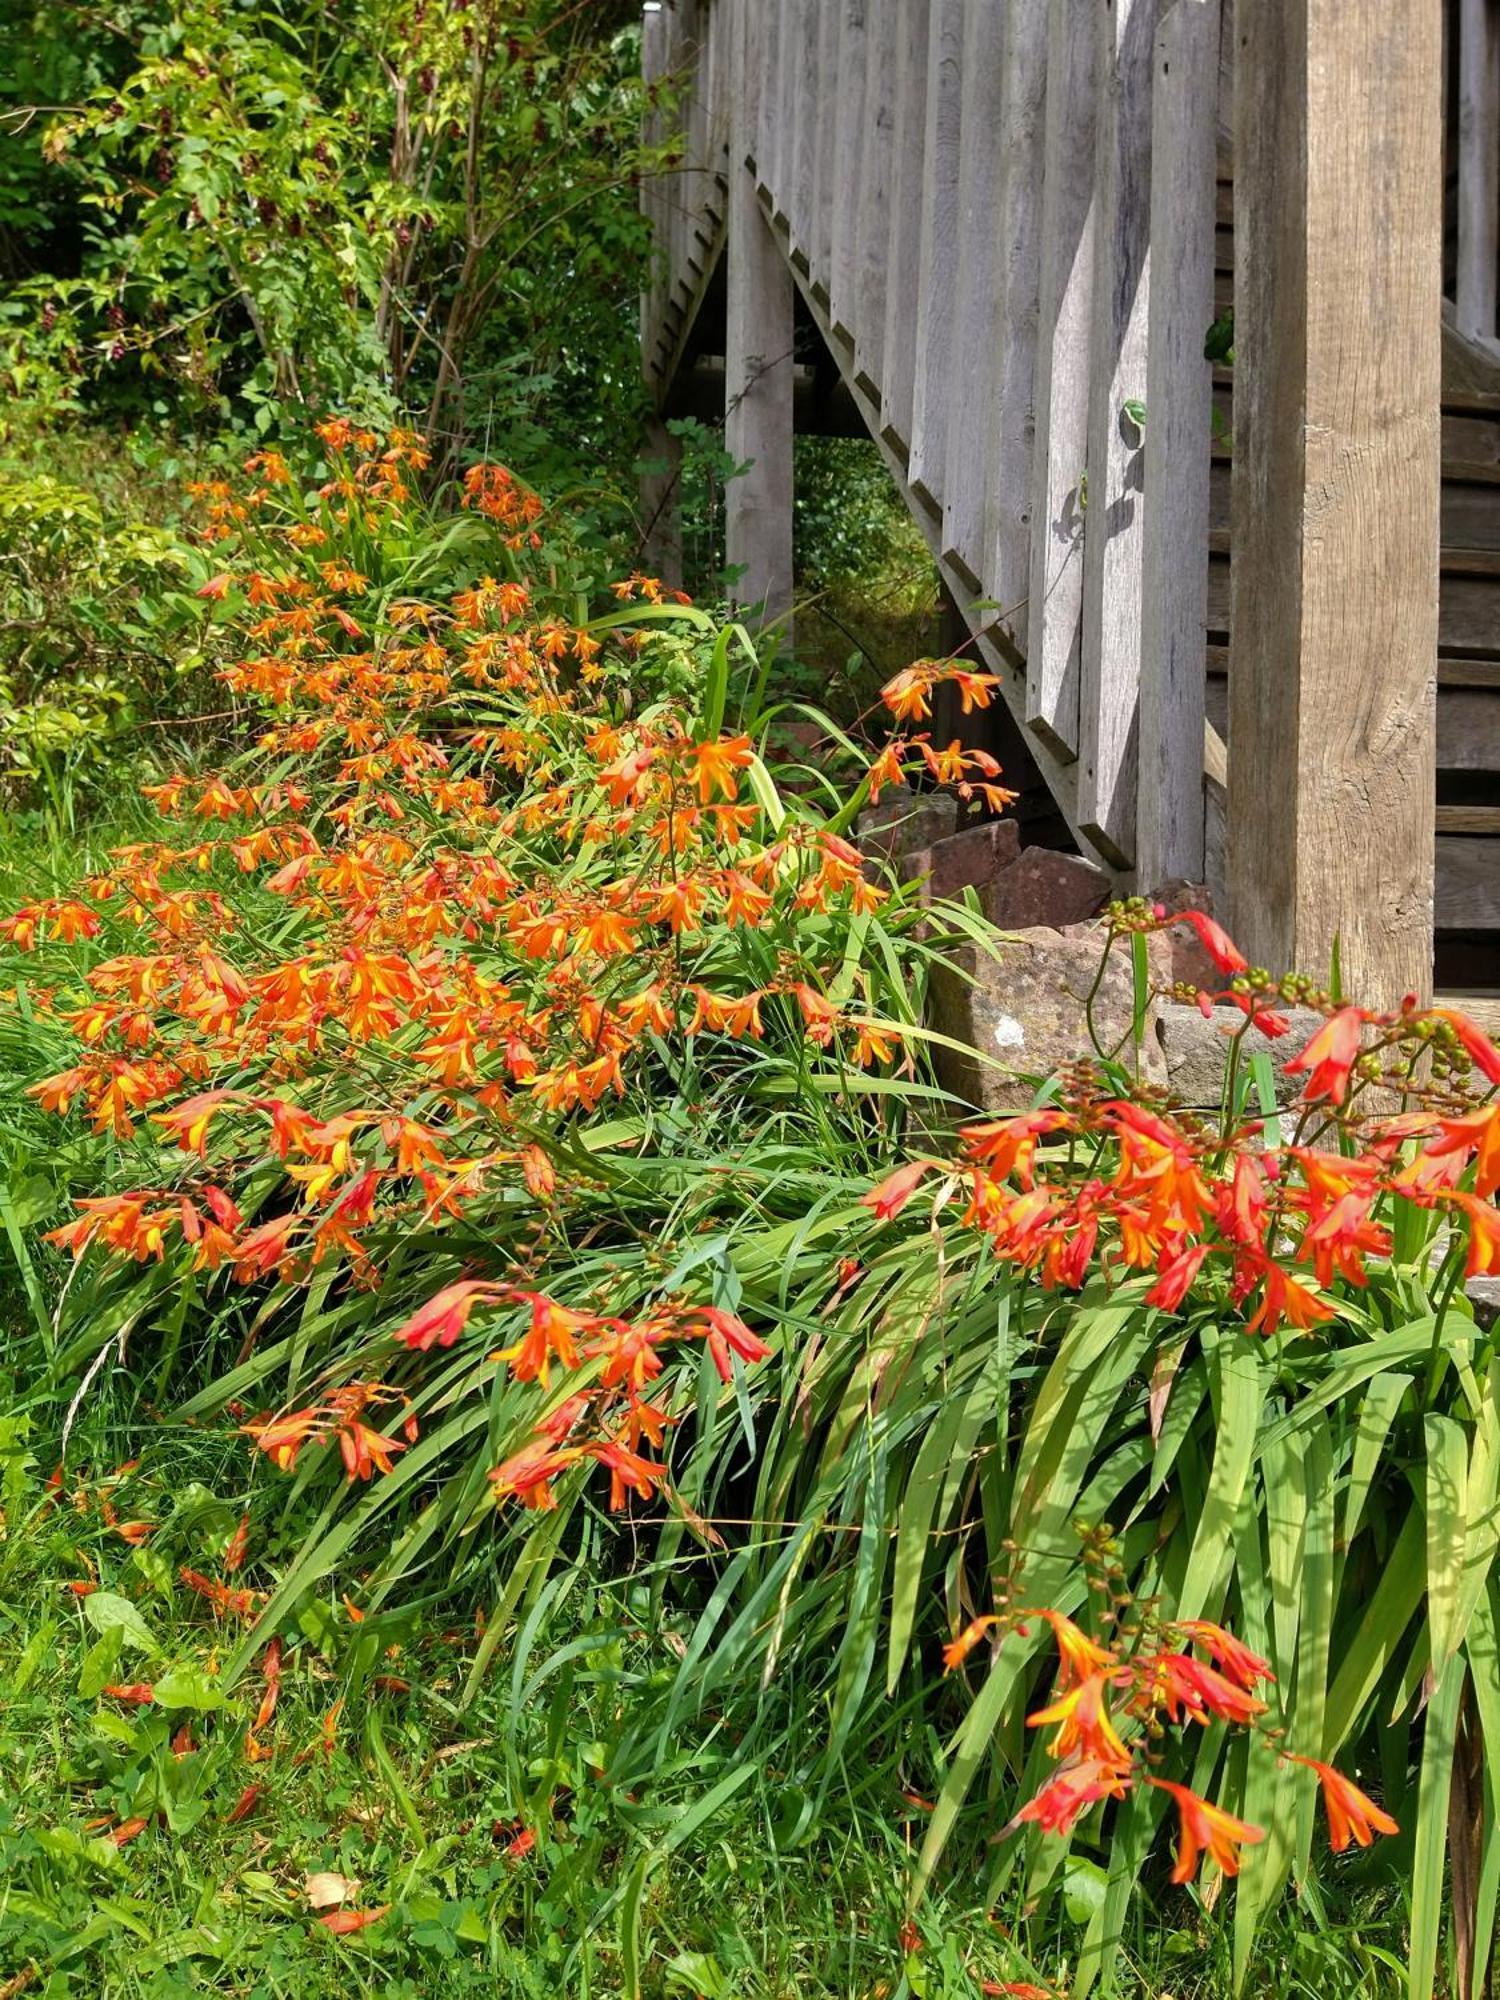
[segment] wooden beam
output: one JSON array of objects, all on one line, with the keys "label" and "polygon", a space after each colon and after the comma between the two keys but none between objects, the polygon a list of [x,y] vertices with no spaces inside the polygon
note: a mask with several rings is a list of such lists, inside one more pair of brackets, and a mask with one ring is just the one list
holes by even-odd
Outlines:
[{"label": "wooden beam", "polygon": [[1203,757],[1207,575],[1202,556],[1209,522],[1212,371],[1204,355],[1204,332],[1213,319],[1215,168],[1220,37],[1219,0],[1178,0],[1158,29],[1152,90],[1151,263],[1146,391],[1145,496],[1136,863],[1145,894],[1170,881],[1204,879]]},{"label": "wooden beam", "polygon": [[1434,826],[1434,667],[1438,638],[1440,314],[1442,205],[1440,11],[1436,5],[1353,7],[1344,0],[1236,0],[1236,326],[1228,921],[1252,961],[1320,970],[1338,936],[1346,990],[1373,1006],[1431,989]]},{"label": "wooden beam", "polygon": [[796,143],[789,204],[791,257],[800,270],[810,269],[819,137],[827,115],[827,104],[819,67],[823,11],[815,0],[801,0],[798,52],[796,58]]},{"label": "wooden beam", "polygon": [[1122,866],[1134,856],[1137,789],[1136,765],[1142,606],[1144,435],[1138,419],[1145,398],[1149,283],[1151,93],[1158,0],[1116,0],[1099,8],[1099,108],[1095,156],[1095,221],[1088,429],[1088,502],[1085,517],[1081,678],[1079,812],[1090,839]]},{"label": "wooden beam", "polygon": [[1003,67],[1007,9],[979,0],[966,13],[959,143],[958,253],[951,361],[947,378],[948,421],[943,498],[943,557],[967,582],[971,595],[982,592],[989,427],[986,417],[993,391],[996,359],[994,317],[1001,252],[996,217],[1004,126]]},{"label": "wooden beam", "polygon": [[[737,131],[731,143],[727,260],[725,449],[733,461],[746,469],[727,482],[725,496],[726,558],[730,567],[740,572],[732,588],[736,602],[748,610],[759,609],[762,622],[776,621],[790,610],[792,596],[793,418],[793,289],[791,276],[757,196],[755,175],[740,164],[750,143],[748,131]],[[758,52],[755,39],[766,17],[758,7],[739,0],[735,10],[739,37],[737,83]],[[737,86],[732,115],[739,123],[746,118],[746,93]]]},{"label": "wooden beam", "polygon": [[835,335],[847,344],[853,343],[858,285],[859,194],[865,121],[865,82],[867,27],[867,0],[833,0],[841,15],[836,99],[831,111],[837,122],[834,163],[831,268],[829,287],[831,324]]},{"label": "wooden beam", "polygon": [[1093,269],[1093,162],[1095,142],[1097,39],[1094,24],[1095,0],[1058,0],[1050,19],[1045,136],[1038,342],[1035,382],[1036,429],[1032,483],[1032,539],[1027,620],[1026,722],[1053,753],[1072,760],[1078,750],[1080,641],[1083,594],[1084,475],[1086,466],[1089,347]]},{"label": "wooden beam", "polygon": [[833,217],[837,184],[837,92],[838,62],[841,34],[841,10],[834,0],[820,0],[819,19],[818,72],[820,81],[821,109],[818,122],[810,247],[807,272],[814,295],[822,306],[827,307],[832,264]]},{"label": "wooden beam", "polygon": [[1497,330],[1497,278],[1500,274],[1500,13],[1495,0],[1458,0],[1457,129],[1457,222],[1455,323],[1459,333],[1493,337]]},{"label": "wooden beam", "polygon": [[860,184],[847,195],[859,207],[854,317],[856,377],[864,391],[878,402],[883,374],[886,301],[889,272],[891,186],[895,160],[898,66],[901,34],[898,10],[908,0],[867,0],[867,53],[864,122]]},{"label": "wooden beam", "polygon": [[964,0],[931,0],[924,145],[923,204],[917,299],[916,357],[908,477],[915,498],[940,516],[942,510],[948,425],[948,372],[952,342],[953,294],[958,264],[958,183]]}]

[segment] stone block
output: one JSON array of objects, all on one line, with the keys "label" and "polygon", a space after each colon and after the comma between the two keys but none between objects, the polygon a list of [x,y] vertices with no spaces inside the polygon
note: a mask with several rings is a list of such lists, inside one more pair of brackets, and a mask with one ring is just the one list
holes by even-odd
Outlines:
[{"label": "stone block", "polygon": [[[1099,971],[1103,935],[1064,936],[1052,929],[1030,928],[998,940],[992,953],[968,944],[957,948],[933,969],[929,994],[929,1025],[963,1045],[963,1052],[936,1047],[933,1054],[943,1086],[964,1102],[990,1114],[1025,1108],[1034,1097],[1034,1080],[1093,1053],[1084,1007]],[[1133,1012],[1133,985],[1128,954],[1117,950],[1112,955],[1094,1004],[1095,1020],[1106,1050],[1123,1043],[1122,1059],[1129,1061],[1128,1042]],[[1164,1086],[1166,1071],[1160,1044],[1148,1017],[1141,1061],[1143,1080]]]},{"label": "stone block", "polygon": [[[1207,1018],[1191,1004],[1162,1004],[1157,1011],[1156,1026],[1169,1087],[1184,1104],[1201,1109],[1213,1109],[1221,1103],[1224,1069],[1230,1036],[1243,1025],[1244,1016],[1233,1006],[1215,1007]],[[1287,1104],[1299,1095],[1305,1079],[1282,1075],[1283,1065],[1301,1051],[1323,1023],[1324,1017],[1312,1009],[1281,1010],[1289,1024],[1287,1034],[1271,1042],[1254,1030],[1245,1046],[1249,1052],[1269,1052],[1275,1073],[1278,1103]]]},{"label": "stone block", "polygon": [[873,860],[895,863],[901,856],[929,848],[956,832],[958,821],[958,800],[947,792],[914,793],[900,788],[860,814],[857,824],[857,839],[864,853]]},{"label": "stone block", "polygon": [[1079,856],[1034,846],[1022,852],[1017,860],[991,881],[981,894],[985,915],[999,930],[1016,931],[1043,927],[1058,928],[1087,921],[1109,900],[1113,889],[1111,877],[1102,867]]},{"label": "stone block", "polygon": [[[1165,984],[1185,984],[1210,993],[1222,992],[1227,981],[1203,947],[1194,931],[1186,925],[1179,925],[1159,935],[1167,944],[1168,960],[1162,976]],[[1212,914],[1212,897],[1208,884],[1171,880],[1154,891],[1147,900],[1162,906],[1171,916],[1190,909]]]},{"label": "stone block", "polygon": [[936,841],[929,847],[901,855],[896,868],[901,881],[920,881],[922,903],[931,904],[959,897],[968,886],[982,891],[1000,872],[1014,865],[1020,854],[1019,828],[1013,820],[995,819],[972,826]]}]

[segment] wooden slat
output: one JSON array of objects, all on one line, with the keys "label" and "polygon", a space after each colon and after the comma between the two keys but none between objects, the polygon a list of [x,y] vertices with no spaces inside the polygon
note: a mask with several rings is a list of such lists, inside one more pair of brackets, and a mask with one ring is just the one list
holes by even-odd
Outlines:
[{"label": "wooden slat", "polygon": [[814,192],[808,272],[813,295],[823,306],[827,306],[831,279],[833,218],[836,203],[838,62],[841,39],[842,8],[838,0],[819,0],[819,67],[821,106],[816,145]]},{"label": "wooden slat", "polygon": [[[1500,657],[1482,658],[1469,658],[1439,653],[1437,664],[1437,682],[1440,693],[1444,688],[1500,689]],[[1208,672],[1211,679],[1228,676],[1229,652],[1226,646],[1211,644],[1207,650]]]},{"label": "wooden slat", "polygon": [[1500,868],[1497,864],[1495,843],[1488,838],[1454,834],[1437,836],[1436,847],[1435,896],[1434,920],[1438,928],[1449,930],[1500,930]]},{"label": "wooden slat", "polygon": [[1230,926],[1252,961],[1322,966],[1337,934],[1347,988],[1377,1007],[1431,987],[1434,778],[1433,664],[1438,650],[1439,404],[1441,373],[1440,25],[1437,7],[1368,8],[1321,0],[1290,10],[1275,0],[1236,0],[1236,311],[1232,717],[1229,801]]},{"label": "wooden slat", "polygon": [[1083,485],[1087,446],[1088,365],[1093,269],[1093,162],[1095,142],[1097,43],[1094,0],[1058,0],[1050,19],[1046,113],[1038,345],[1035,381],[1036,431],[1032,485],[1033,534],[1028,603],[1026,721],[1059,756],[1076,757],[1079,738],[1079,664],[1083,590]]},{"label": "wooden slat", "polygon": [[1133,860],[1136,812],[1136,739],[1141,649],[1144,454],[1142,435],[1126,414],[1126,405],[1145,401],[1149,276],[1151,98],[1156,0],[1117,0],[1099,11],[1100,103],[1095,155],[1095,224],[1081,674],[1079,811],[1085,830],[1100,849],[1123,866]]},{"label": "wooden slat", "polygon": [[[1439,835],[1450,834],[1480,835],[1492,838],[1500,838],[1500,806],[1461,806],[1445,805],[1440,802],[1436,809],[1436,830]],[[1500,885],[1500,848],[1495,853],[1497,884]]]},{"label": "wooden slat", "polygon": [[881,438],[905,459],[909,452],[915,373],[921,247],[926,86],[931,10],[930,0],[901,0],[901,35],[898,58],[895,152],[887,250],[888,272],[882,370]]},{"label": "wooden slat", "polygon": [[860,184],[850,195],[859,205],[859,232],[856,259],[855,350],[856,382],[877,401],[882,381],[890,225],[891,187],[894,159],[898,57],[901,36],[899,10],[906,0],[867,0],[865,115]]},{"label": "wooden slat", "polygon": [[1497,329],[1497,273],[1500,269],[1500,11],[1495,0],[1457,0],[1458,26],[1457,109],[1457,229],[1455,323],[1461,333],[1493,336]]},{"label": "wooden slat", "polygon": [[1496,774],[1496,791],[1500,795],[1500,692],[1493,686],[1480,688],[1456,687],[1442,689],[1437,700],[1436,759],[1439,768],[1446,771]]},{"label": "wooden slat", "polygon": [[[646,285],[641,297],[641,334],[643,363],[649,383],[654,378],[668,281],[666,231],[667,207],[665,178],[650,174],[642,180],[641,208],[653,235]],[[664,11],[642,16],[642,76],[648,85],[658,81],[667,68],[668,22]],[[646,117],[644,137],[648,146],[659,145],[663,134],[663,114],[654,111]]]},{"label": "wooden slat", "polygon": [[977,0],[966,10],[959,151],[959,246],[951,357],[947,383],[949,409],[943,497],[943,556],[976,592],[983,590],[984,527],[987,484],[988,411],[995,378],[994,312],[1000,266],[1000,238],[995,219],[1004,128],[1003,73],[1006,9]]},{"label": "wooden slat", "polygon": [[1202,880],[1204,865],[1203,759],[1206,571],[1199,557],[1208,527],[1212,372],[1202,350],[1213,297],[1216,100],[1220,41],[1218,0],[1178,0],[1157,30],[1152,105],[1150,288],[1147,361],[1142,634],[1136,863],[1146,893],[1171,880]]},{"label": "wooden slat", "polygon": [[[789,229],[789,209],[797,142],[798,75],[802,36],[801,16],[814,0],[779,0],[780,18],[778,35],[779,85],[777,100],[777,129],[774,137],[773,160],[769,184],[772,217],[784,230]],[[763,0],[763,4],[774,4],[774,0]]]},{"label": "wooden slat", "polygon": [[747,12],[747,71],[759,79],[752,98],[755,118],[750,149],[756,162],[756,186],[769,192],[775,169],[775,153],[779,123],[781,68],[779,59],[780,0],[751,0]]},{"label": "wooden slat", "polygon": [[[1445,562],[1460,551],[1500,550],[1500,463],[1462,462],[1444,457],[1441,499],[1440,530]],[[1231,455],[1224,448],[1215,448],[1211,478],[1209,520],[1211,533],[1228,534],[1231,504]]]},{"label": "wooden slat", "polygon": [[796,138],[789,207],[791,255],[797,267],[805,273],[810,267],[819,134],[827,117],[827,103],[819,68],[821,48],[821,8],[818,0],[800,0],[795,119]]},{"label": "wooden slat", "polygon": [[864,139],[867,0],[836,0],[841,16],[836,108],[837,129],[834,174],[830,289],[830,318],[834,335],[852,345],[857,297],[860,175]]},{"label": "wooden slat", "polygon": [[1026,651],[1032,515],[1032,468],[1035,450],[1034,384],[1038,328],[1049,0],[1011,0],[1005,23],[998,196],[994,224],[999,253],[991,335],[996,354],[986,436],[986,497],[980,568],[983,591],[1002,608],[994,615],[1020,654]]},{"label": "wooden slat", "polygon": [[908,479],[915,498],[937,514],[942,511],[947,433],[949,360],[952,344],[953,292],[958,263],[958,177],[964,0],[931,0],[924,150],[923,205],[918,285],[916,356]]}]

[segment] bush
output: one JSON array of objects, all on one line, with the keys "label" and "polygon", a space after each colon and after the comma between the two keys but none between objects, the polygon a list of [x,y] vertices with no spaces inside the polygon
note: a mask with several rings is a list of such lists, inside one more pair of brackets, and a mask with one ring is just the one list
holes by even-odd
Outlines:
[{"label": "bush", "polygon": [[[610,1743],[608,1783],[629,1792],[692,1733],[782,1774],[779,1847],[805,1839],[835,1794],[895,1778],[937,1792],[916,1888],[927,1882],[978,1779],[1001,1843],[990,1888],[1011,1890],[1037,1927],[1087,1908],[1076,1995],[1110,1972],[1138,1889],[1165,1897],[1154,1834],[1169,1801],[1179,1809],[1178,1883],[1194,1875],[1200,1846],[1233,1875],[1239,1974],[1288,1876],[1311,1891],[1314,1794],[1321,1783],[1336,1848],[1395,1822],[1413,1879],[1413,1992],[1434,1981],[1449,1797],[1463,1801],[1460,1959],[1487,1962],[1497,1864],[1492,1781],[1472,1748],[1500,1730],[1493,1568],[1500,1511],[1500,1379],[1461,1282],[1500,1265],[1500,1051],[1453,1011],[1375,1013],[1250,969],[1209,919],[1191,916],[1235,1014],[1219,1117],[1172,1108],[1140,1081],[1129,1044],[1040,1086],[1034,1110],[944,1136],[950,1108],[927,1069],[917,904],[871,884],[845,836],[859,800],[916,768],[1002,803],[990,760],[937,751],[920,731],[936,680],[987,703],[989,677],[919,662],[884,691],[902,728],[845,801],[826,776],[780,790],[760,757],[765,671],[747,634],[627,577],[607,610],[565,520],[499,467],[473,468],[456,518],[420,504],[421,441],[322,427],[333,476],[307,493],[274,451],[252,460],[255,488],[211,492],[215,604],[233,699],[262,717],[256,748],[221,773],[175,773],[150,790],[162,821],[75,894],[39,896],[8,919],[25,1013],[13,1031],[51,1070],[31,1096],[93,1129],[69,1172],[90,1189],[51,1240],[80,1259],[53,1317],[31,1287],[50,1367],[78,1398],[122,1367],[160,1388],[191,1367],[190,1419],[228,1414],[318,1525],[284,1565],[208,1584],[253,1620],[226,1667],[240,1675],[274,1630],[330,1643],[320,1584],[357,1592],[367,1670],[398,1601],[480,1595],[489,1615],[473,1681],[503,1644],[568,1653],[562,1609],[582,1581],[629,1569],[680,1658]],[[1266,1047],[1293,999],[1326,1014],[1283,1111]],[[1159,910],[1114,907],[1108,939],[1131,954],[1143,1032]],[[12,1138],[12,1184],[43,1205],[41,1146]]]}]

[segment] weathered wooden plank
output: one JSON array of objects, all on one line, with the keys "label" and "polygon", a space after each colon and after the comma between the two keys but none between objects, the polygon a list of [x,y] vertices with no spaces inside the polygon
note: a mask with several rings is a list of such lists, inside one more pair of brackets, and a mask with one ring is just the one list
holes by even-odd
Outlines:
[{"label": "weathered wooden plank", "polygon": [[[1458,655],[1466,653],[1493,656],[1500,652],[1500,586],[1493,578],[1447,573],[1442,576],[1438,609],[1438,645],[1443,652]],[[1208,570],[1207,628],[1211,634],[1230,631],[1231,613],[1230,565],[1226,555],[1211,555]],[[1235,566],[1238,570],[1241,541],[1237,540]]]},{"label": "weathered wooden plank", "polygon": [[[1441,544],[1446,552],[1500,550],[1500,464],[1444,458],[1441,496]],[[1232,462],[1227,450],[1215,450],[1210,486],[1209,531],[1227,536],[1230,522]]]},{"label": "weathered wooden plank", "polygon": [[1038,342],[1035,383],[1036,430],[1032,482],[1033,534],[1028,596],[1026,721],[1059,756],[1076,757],[1079,743],[1079,671],[1083,592],[1084,490],[1093,260],[1093,163],[1095,148],[1097,48],[1094,0],[1057,0],[1050,23],[1045,133]]},{"label": "weathered wooden plank", "polygon": [[748,46],[755,59],[751,66],[759,80],[753,99],[755,110],[754,136],[749,145],[755,160],[757,186],[770,192],[780,118],[780,0],[750,0],[747,24],[750,41]]},{"label": "weathered wooden plank", "polygon": [[[773,219],[784,229],[789,229],[791,193],[797,142],[796,130],[799,64],[802,41],[801,15],[813,0],[779,0],[780,16],[778,39],[779,81],[777,119],[772,167],[768,181]],[[765,4],[775,4],[775,0],[765,0]]]},{"label": "weathered wooden plank", "polygon": [[887,248],[888,271],[881,386],[881,438],[909,462],[915,372],[921,248],[928,53],[931,21],[931,0],[901,0],[901,35],[898,52],[897,101],[894,162]]},{"label": "weathered wooden plank", "polygon": [[[1466,834],[1500,838],[1500,806],[1485,806],[1445,805],[1440,802],[1436,809],[1436,829],[1438,834]],[[1500,886],[1500,847],[1494,853],[1494,865],[1498,886]]]},{"label": "weathered wooden plank", "polygon": [[640,481],[640,549],[643,568],[672,588],[681,588],[683,579],[683,549],[680,505],[681,443],[659,418],[648,420],[643,448]]},{"label": "weathered wooden plank", "polygon": [[[1485,689],[1500,689],[1500,655],[1488,657],[1470,657],[1446,654],[1439,652],[1436,677],[1439,694],[1439,718],[1442,714],[1444,702],[1443,690],[1450,688]],[[1227,678],[1230,655],[1227,646],[1211,644],[1207,650],[1207,663],[1210,680]],[[1494,767],[1500,771],[1500,756]],[[1496,737],[1497,748],[1500,748],[1500,737]],[[1439,721],[1440,738],[1443,724]]]},{"label": "weathered wooden plank", "polygon": [[1457,773],[1500,773],[1500,693],[1493,684],[1481,687],[1444,687],[1439,693],[1436,706],[1436,761],[1439,769]]},{"label": "weathered wooden plank", "polygon": [[859,199],[865,124],[865,84],[868,0],[833,0],[840,9],[840,37],[837,92],[829,310],[832,329],[837,338],[852,344],[858,296]]},{"label": "weathered wooden plank", "polygon": [[1372,8],[1315,0],[1290,10],[1275,0],[1236,0],[1236,314],[1232,717],[1229,801],[1230,924],[1252,961],[1322,967],[1337,934],[1347,988],[1374,1005],[1431,989],[1434,792],[1433,672],[1438,640],[1441,173],[1440,22],[1437,7]]},{"label": "weathered wooden plank", "polygon": [[[725,499],[726,559],[739,574],[733,586],[735,601],[748,610],[760,606],[762,621],[774,621],[788,613],[792,601],[793,291],[791,275],[758,199],[756,175],[739,164],[749,146],[749,133],[732,139],[727,256],[725,449],[734,461],[748,468],[727,484]],[[764,18],[753,0],[739,0],[736,75],[742,79],[755,51],[751,37]],[[742,121],[748,116],[745,92],[735,89],[733,117]]]},{"label": "weathered wooden plank", "polygon": [[997,267],[991,334],[996,357],[988,405],[984,526],[979,565],[985,594],[1001,607],[994,617],[1020,653],[1025,654],[1033,514],[1032,472],[1035,449],[1034,385],[1038,334],[1049,0],[1011,0],[1005,17],[998,189],[993,229],[997,240]]},{"label": "weathered wooden plank", "polygon": [[1497,330],[1497,274],[1500,270],[1500,11],[1495,0],[1457,0],[1458,30],[1457,105],[1457,225],[1455,322],[1459,332],[1493,337]]},{"label": "weathered wooden plank", "polygon": [[975,591],[983,591],[984,533],[989,432],[986,414],[993,391],[996,358],[993,321],[1001,250],[994,218],[1001,168],[1006,10],[992,0],[977,0],[966,10],[959,150],[959,251],[950,366],[947,385],[949,406],[943,499],[943,555]]},{"label": "weathered wooden plank", "polygon": [[1085,520],[1080,729],[1080,815],[1093,841],[1123,865],[1134,857],[1137,789],[1136,750],[1141,651],[1144,439],[1128,407],[1145,402],[1149,276],[1151,101],[1157,0],[1116,0],[1099,10],[1099,107],[1095,157],[1095,223],[1088,438],[1088,503]]},{"label": "weathered wooden plank", "polygon": [[865,117],[859,189],[850,191],[859,208],[854,318],[856,380],[864,391],[878,401],[882,378],[890,238],[891,187],[894,161],[898,57],[901,36],[899,9],[907,0],[867,0]]},{"label": "weathered wooden plank", "polygon": [[1435,896],[1434,919],[1437,927],[1448,930],[1492,930],[1500,928],[1500,862],[1494,841],[1483,837],[1459,834],[1441,834],[1436,839]]},{"label": "weathered wooden plank", "polygon": [[[668,213],[664,177],[655,174],[644,176],[641,188],[641,208],[653,236],[646,282],[641,298],[641,340],[643,365],[649,384],[655,375],[668,280],[668,253],[665,225]],[[658,85],[666,71],[668,52],[668,21],[663,11],[645,14],[642,23],[642,75],[647,86]],[[664,136],[665,116],[659,109],[647,112],[644,135],[647,146],[659,146]]]},{"label": "weathered wooden plank", "polygon": [[963,48],[964,0],[931,0],[924,149],[922,221],[918,279],[916,355],[909,463],[910,490],[923,505],[940,515],[943,502],[949,402],[949,362],[952,345],[953,295],[958,263],[958,178]]},{"label": "weathered wooden plank", "polygon": [[1146,387],[1145,497],[1136,863],[1144,891],[1173,879],[1200,881],[1204,865],[1204,797],[1202,779],[1207,577],[1201,557],[1208,527],[1212,393],[1211,370],[1203,351],[1204,330],[1211,320],[1215,253],[1213,212],[1220,38],[1218,0],[1177,0],[1157,29],[1153,85],[1150,203],[1151,270]]},{"label": "weathered wooden plank", "polygon": [[819,68],[822,29],[820,0],[800,0],[795,122],[796,136],[789,203],[790,253],[796,266],[805,273],[810,267],[819,135],[829,113]]},{"label": "weathered wooden plank", "polygon": [[807,269],[814,298],[827,307],[832,271],[833,218],[838,197],[837,174],[837,103],[842,10],[838,0],[818,0],[819,24],[818,67],[822,105],[817,138],[811,244]]}]

